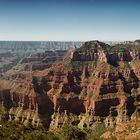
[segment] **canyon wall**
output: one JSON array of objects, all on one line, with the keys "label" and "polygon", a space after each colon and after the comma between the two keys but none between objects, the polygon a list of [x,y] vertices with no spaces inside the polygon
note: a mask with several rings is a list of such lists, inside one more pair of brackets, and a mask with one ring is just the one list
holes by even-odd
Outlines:
[{"label": "canyon wall", "polygon": [[35,126],[42,125],[50,130],[59,128],[68,123],[75,125],[81,128],[86,127],[93,128],[100,123],[104,123],[105,126],[112,128],[121,123],[139,119],[140,111],[140,49],[139,51],[140,46],[133,47],[134,44],[122,46],[119,45],[114,47],[98,41],[90,41],[92,42],[87,42],[77,49],[71,49],[61,60],[54,64],[49,68],[32,72],[27,76],[14,80],[6,80],[0,84],[8,83],[5,88],[1,88],[0,95],[0,119],[8,121],[14,120],[19,121],[26,125],[31,124]]}]

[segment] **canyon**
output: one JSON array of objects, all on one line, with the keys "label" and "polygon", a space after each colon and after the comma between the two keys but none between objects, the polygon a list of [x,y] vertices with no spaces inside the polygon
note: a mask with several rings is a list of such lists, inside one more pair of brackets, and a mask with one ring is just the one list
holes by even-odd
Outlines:
[{"label": "canyon", "polygon": [[[54,131],[66,124],[77,126],[82,129],[87,128],[94,129],[101,124],[105,126],[105,128],[115,128],[114,135],[120,138],[122,133],[126,128],[126,124],[131,127],[132,123],[134,128],[138,133],[140,129],[140,45],[139,41],[120,43],[110,45],[96,40],[87,42],[67,45],[62,44],[60,44],[59,51],[55,48],[46,51],[42,46],[39,48],[33,48],[41,51],[31,53],[29,50],[27,54],[22,55],[22,59],[18,59],[18,62],[14,63],[13,67],[1,72],[0,83],[0,121],[15,121],[23,123],[25,125],[42,126],[48,130]],[[65,45],[70,47],[64,46]]]}]

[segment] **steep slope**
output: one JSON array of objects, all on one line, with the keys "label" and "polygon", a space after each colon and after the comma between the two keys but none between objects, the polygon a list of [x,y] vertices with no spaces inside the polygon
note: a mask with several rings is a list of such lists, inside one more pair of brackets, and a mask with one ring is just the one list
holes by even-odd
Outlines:
[{"label": "steep slope", "polygon": [[15,120],[23,122],[26,126],[28,124],[37,125],[43,125],[50,129],[55,129],[60,127],[67,123],[73,124],[81,128],[86,127],[94,128],[97,125],[102,122],[107,128],[113,128],[121,123],[139,119],[140,107],[139,109],[140,95],[140,59],[140,53],[139,46],[133,48],[134,44],[110,46],[104,43],[97,41],[93,41],[87,42],[80,48],[76,49],[71,49],[65,56],[63,60],[55,64],[49,69],[34,72],[28,77],[26,77],[19,82],[10,81],[11,85],[10,88],[1,90],[0,94],[1,108],[1,119],[10,120]]}]

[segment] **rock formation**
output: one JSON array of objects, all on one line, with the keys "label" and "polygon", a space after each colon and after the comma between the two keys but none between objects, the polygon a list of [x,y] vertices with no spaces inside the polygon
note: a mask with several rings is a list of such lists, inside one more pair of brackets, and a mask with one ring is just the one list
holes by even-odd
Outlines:
[{"label": "rock formation", "polygon": [[[61,60],[54,64],[49,68],[30,72],[29,75],[21,78],[19,77],[15,80],[5,80],[8,86],[0,90],[0,119],[9,121],[14,120],[22,122],[26,125],[31,124],[35,126],[42,125],[51,130],[59,128],[68,123],[75,125],[81,128],[88,127],[93,128],[100,123],[104,123],[106,127],[112,128],[118,126],[122,123],[127,123],[133,120],[139,120],[140,112],[140,50],[140,46],[134,46],[135,43],[130,45],[122,44],[123,45],[118,44],[114,46],[110,46],[104,43],[97,41],[90,41],[83,44],[83,46],[77,49],[71,49]],[[47,59],[43,59],[45,62]],[[4,82],[0,83],[4,85]]]}]

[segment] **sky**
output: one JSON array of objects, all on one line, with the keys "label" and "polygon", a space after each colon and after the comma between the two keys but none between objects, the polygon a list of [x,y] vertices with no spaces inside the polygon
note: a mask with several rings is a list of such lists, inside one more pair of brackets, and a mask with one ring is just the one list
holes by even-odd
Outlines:
[{"label": "sky", "polygon": [[116,41],[131,40],[140,39],[140,0],[0,0],[0,40],[5,40],[38,41],[87,41],[91,40],[112,41]]}]

